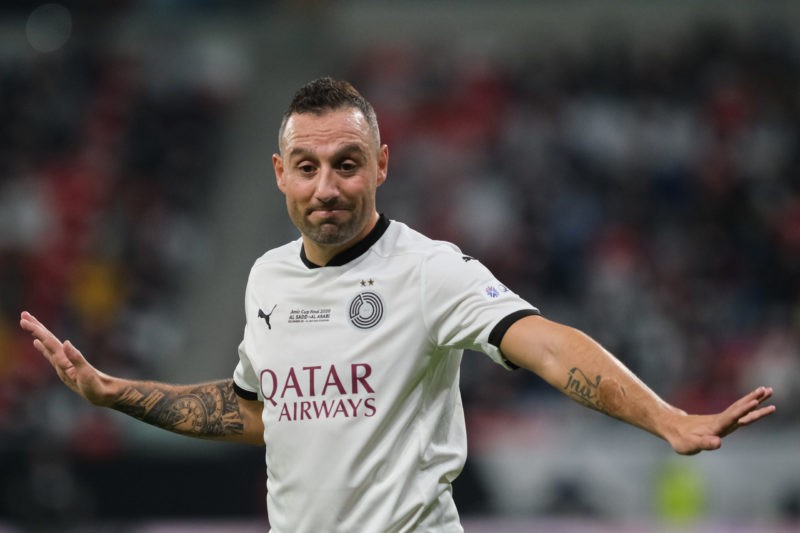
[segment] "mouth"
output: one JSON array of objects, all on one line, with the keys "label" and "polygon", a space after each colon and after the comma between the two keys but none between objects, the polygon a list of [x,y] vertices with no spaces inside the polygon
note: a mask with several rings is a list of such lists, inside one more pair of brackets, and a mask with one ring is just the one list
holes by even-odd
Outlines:
[{"label": "mouth", "polygon": [[350,211],[351,210],[343,206],[332,206],[334,207],[314,208],[308,210],[308,215],[320,218],[329,218],[334,217],[342,213]]}]

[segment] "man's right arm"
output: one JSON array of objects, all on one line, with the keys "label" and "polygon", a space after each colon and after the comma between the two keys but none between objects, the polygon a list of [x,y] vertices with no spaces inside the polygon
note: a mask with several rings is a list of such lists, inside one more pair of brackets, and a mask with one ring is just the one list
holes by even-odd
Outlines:
[{"label": "man's right arm", "polygon": [[263,446],[262,402],[245,400],[235,393],[232,379],[191,385],[173,385],[164,383],[123,380],[120,384],[119,393],[109,407],[149,424],[180,434],[193,437],[240,442]]},{"label": "man's right arm", "polygon": [[31,314],[23,311],[20,321],[20,326],[34,337],[33,345],[51,363],[59,377],[69,388],[95,405],[112,408],[151,425],[184,435],[195,437],[263,445],[262,402],[243,399],[235,393],[232,379],[191,385],[177,385],[157,382],[128,380],[107,375],[95,369],[69,341],[63,343]]}]

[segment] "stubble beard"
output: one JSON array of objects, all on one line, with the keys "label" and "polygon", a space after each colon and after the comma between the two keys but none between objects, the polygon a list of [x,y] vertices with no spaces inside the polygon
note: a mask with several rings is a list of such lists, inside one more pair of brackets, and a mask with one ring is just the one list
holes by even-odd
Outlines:
[{"label": "stubble beard", "polygon": [[312,242],[321,246],[334,246],[346,244],[360,233],[367,221],[366,216],[351,212],[351,217],[347,220],[340,222],[332,218],[328,219],[316,224],[310,222],[307,218],[303,217],[296,224],[303,235]]},{"label": "stubble beard", "polygon": [[302,231],[306,237],[316,244],[328,246],[344,244],[354,237],[358,233],[353,227],[353,222],[340,225],[335,222],[331,221],[316,225],[308,224],[306,228]]}]

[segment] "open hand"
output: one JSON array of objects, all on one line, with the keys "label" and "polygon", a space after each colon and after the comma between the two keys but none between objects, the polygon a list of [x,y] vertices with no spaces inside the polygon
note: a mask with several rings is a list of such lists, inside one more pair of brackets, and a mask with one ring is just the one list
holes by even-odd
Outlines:
[{"label": "open hand", "polygon": [[27,312],[21,312],[20,325],[22,329],[29,332],[34,338],[33,345],[52,365],[60,379],[72,390],[92,403],[98,405],[107,405],[111,378],[94,368],[69,341],[62,342],[32,315]]},{"label": "open hand", "polygon": [[674,434],[668,438],[669,443],[677,453],[685,455],[693,455],[702,451],[718,449],[722,443],[722,438],[742,427],[753,423],[775,412],[775,405],[763,406],[760,405],[772,396],[773,391],[772,387],[759,387],[736,401],[720,413],[712,415],[688,415],[682,412],[674,426]]}]

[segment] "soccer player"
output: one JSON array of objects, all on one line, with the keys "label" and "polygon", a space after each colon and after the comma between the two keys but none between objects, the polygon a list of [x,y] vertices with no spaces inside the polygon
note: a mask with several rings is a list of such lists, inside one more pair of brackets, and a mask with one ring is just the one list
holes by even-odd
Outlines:
[{"label": "soccer player", "polygon": [[109,407],[153,425],[189,436],[265,445],[269,521],[275,533],[419,531],[462,532],[450,487],[465,463],[466,436],[458,383],[460,360],[464,349],[480,350],[505,368],[525,368],[586,406],[639,427],[665,440],[677,452],[684,455],[719,448],[723,437],[774,412],[774,406],[763,406],[773,389],[761,386],[716,415],[691,415],[666,403],[588,335],[544,318],[536,308],[497,280],[487,268],[449,243],[431,240],[400,222],[386,218],[376,209],[376,190],[387,179],[389,150],[380,140],[377,118],[370,104],[347,82],[324,78],[309,83],[296,93],[279,128],[279,151],[272,159],[278,187],[285,196],[288,214],[300,232],[299,239],[267,252],[251,268],[245,295],[246,324],[233,377],[210,383],[179,385],[123,379],[97,371],[69,341],[62,342],[28,312],[22,312],[20,324],[68,387],[94,404]]}]

